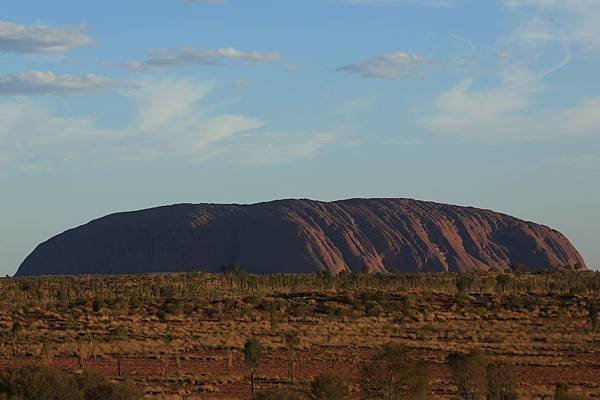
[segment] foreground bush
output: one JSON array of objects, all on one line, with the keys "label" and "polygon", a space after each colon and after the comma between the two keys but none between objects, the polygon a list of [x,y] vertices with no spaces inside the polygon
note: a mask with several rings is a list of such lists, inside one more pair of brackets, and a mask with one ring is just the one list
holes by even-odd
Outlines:
[{"label": "foreground bush", "polygon": [[448,356],[448,364],[452,373],[453,381],[457,387],[459,396],[465,400],[517,400],[516,383],[510,366],[504,363],[492,362],[481,351],[473,351],[467,354],[457,353],[453,353]]},{"label": "foreground bush", "polygon": [[406,347],[394,344],[386,344],[363,369],[363,379],[361,387],[361,397],[366,400],[403,400],[407,399],[414,400],[423,400],[428,397],[429,389],[429,373],[425,363],[421,360],[412,359]]},{"label": "foreground bush", "polygon": [[143,398],[142,394],[135,386],[124,383],[112,383],[100,375],[92,373],[85,373],[76,377],[49,367],[41,366],[26,366],[19,369],[6,371],[0,377],[0,399],[5,400],[139,400]]},{"label": "foreground bush", "polygon": [[258,400],[306,400],[306,397],[302,395],[303,394],[292,390],[282,389],[272,389],[274,390],[262,391],[256,393],[255,399]]},{"label": "foreground bush", "polygon": [[310,400],[347,400],[349,397],[349,384],[343,377],[334,373],[323,373],[314,378],[311,385]]}]

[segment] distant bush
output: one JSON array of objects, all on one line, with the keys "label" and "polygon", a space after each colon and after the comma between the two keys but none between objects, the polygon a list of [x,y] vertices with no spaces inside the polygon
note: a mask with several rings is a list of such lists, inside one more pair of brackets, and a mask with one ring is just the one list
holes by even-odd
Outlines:
[{"label": "distant bush", "polygon": [[143,398],[143,394],[134,386],[126,383],[112,383],[102,376],[91,373],[85,373],[77,377],[68,374],[46,366],[26,366],[19,369],[6,371],[0,377],[0,399],[13,400],[139,400]]}]

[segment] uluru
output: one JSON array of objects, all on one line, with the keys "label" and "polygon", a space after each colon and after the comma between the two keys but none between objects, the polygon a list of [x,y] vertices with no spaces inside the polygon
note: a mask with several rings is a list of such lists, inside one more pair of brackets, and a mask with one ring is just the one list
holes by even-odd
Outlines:
[{"label": "uluru", "polygon": [[62,233],[39,245],[23,262],[17,272],[16,276],[99,274],[121,274],[187,271],[191,269],[218,273],[223,265],[239,263],[247,273],[310,273],[322,271],[417,272],[432,272],[504,269],[517,264],[526,265],[532,270],[556,269],[567,265],[585,269],[585,262],[577,250],[562,233],[548,227],[489,210],[408,199],[353,199],[329,202],[300,199],[274,201],[247,205],[181,204],[109,215]]}]

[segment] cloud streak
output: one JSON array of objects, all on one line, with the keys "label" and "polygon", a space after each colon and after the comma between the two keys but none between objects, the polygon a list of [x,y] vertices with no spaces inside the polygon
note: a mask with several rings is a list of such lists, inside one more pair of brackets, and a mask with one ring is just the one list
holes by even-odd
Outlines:
[{"label": "cloud streak", "polygon": [[79,76],[75,75],[57,75],[49,71],[31,71],[28,72],[0,75],[0,96],[31,95],[80,95],[91,94],[111,88],[120,87],[135,87],[135,85],[117,81],[103,76],[92,74]]},{"label": "cloud streak", "polygon": [[373,58],[358,64],[352,64],[340,67],[336,70],[357,74],[363,77],[369,78],[386,79],[397,79],[409,77],[424,77],[425,73],[419,69],[434,63],[434,62],[425,57],[419,55],[402,52],[395,52],[386,54],[382,56]]},{"label": "cloud streak", "polygon": [[254,51],[248,52],[240,51],[234,48],[204,49],[196,49],[192,47],[186,47],[182,49],[164,49],[151,51],[149,55],[149,59],[142,63],[131,61],[127,64],[127,68],[149,72],[153,72],[169,68],[179,67],[208,66],[224,65],[226,60],[234,60],[249,63],[262,63],[278,61],[281,57],[279,53],[273,52],[264,52]]},{"label": "cloud streak", "polygon": [[427,7],[451,7],[455,5],[459,0],[343,0],[344,2],[354,4],[366,4],[389,3],[400,3],[417,5]]},{"label": "cloud streak", "polygon": [[64,53],[77,48],[93,45],[94,40],[87,35],[82,27],[53,27],[42,25],[23,25],[5,21],[0,21],[0,52],[17,53],[43,53],[47,54],[60,53]]}]

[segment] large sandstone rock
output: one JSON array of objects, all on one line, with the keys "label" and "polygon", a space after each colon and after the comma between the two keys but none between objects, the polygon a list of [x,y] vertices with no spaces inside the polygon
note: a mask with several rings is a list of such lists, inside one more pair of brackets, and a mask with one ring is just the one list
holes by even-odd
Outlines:
[{"label": "large sandstone rock", "polygon": [[322,202],[307,200],[284,200],[248,205],[183,204],[109,215],[60,234],[41,244],[27,257],[18,270],[17,275],[90,274],[110,274],[199,270],[218,272],[223,264],[240,263],[246,271],[258,273],[307,273],[326,270],[337,272],[345,270],[394,271],[462,271],[473,269],[505,268],[515,264],[523,264],[537,270],[579,264],[582,268],[586,265],[579,253],[561,233],[548,227],[487,210],[406,199],[352,199],[333,202]]}]

